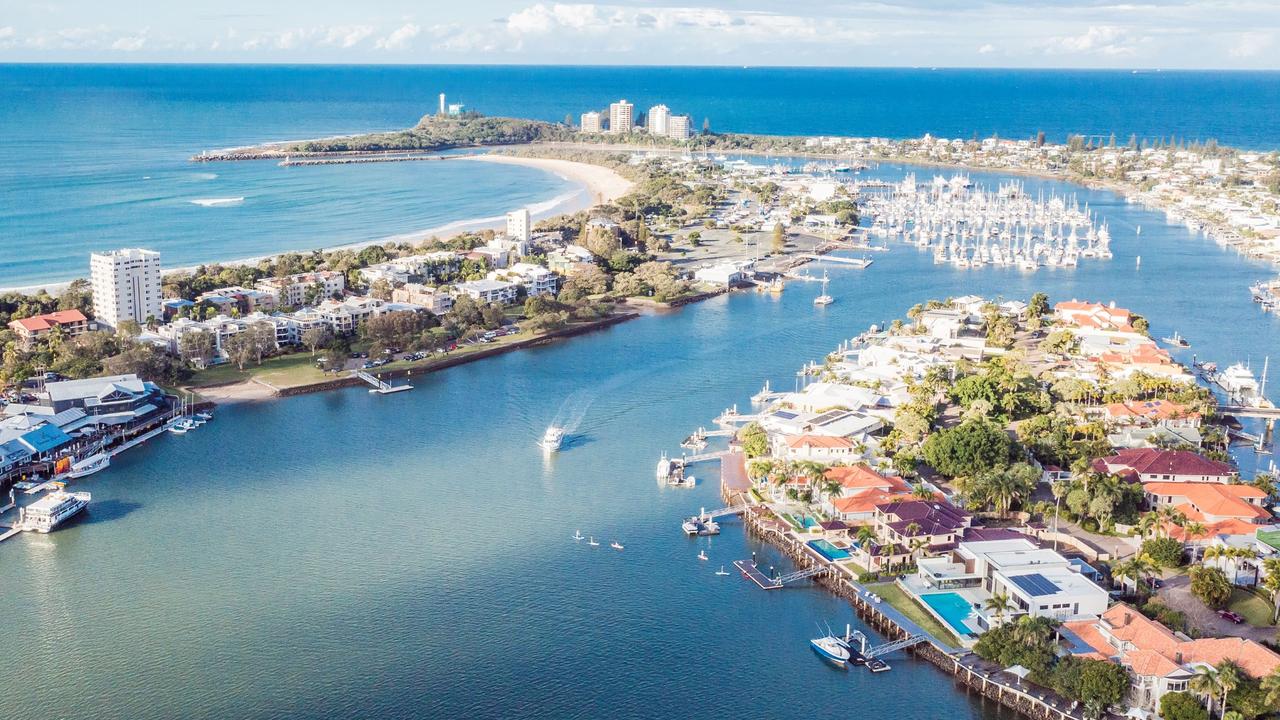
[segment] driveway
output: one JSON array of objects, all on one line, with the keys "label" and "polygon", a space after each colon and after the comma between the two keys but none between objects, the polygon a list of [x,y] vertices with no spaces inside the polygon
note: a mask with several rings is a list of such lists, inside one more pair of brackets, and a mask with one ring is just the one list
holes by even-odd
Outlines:
[{"label": "driveway", "polygon": [[[1088,546],[1096,552],[1106,552],[1110,557],[1112,562],[1134,555],[1138,548],[1140,542],[1136,538],[1098,534],[1086,531],[1076,524],[1060,520],[1057,527],[1061,533],[1069,535]],[[1049,521],[1048,527],[1053,528],[1053,522]]]},{"label": "driveway", "polygon": [[1157,593],[1157,597],[1169,607],[1182,612],[1186,615],[1189,626],[1204,635],[1241,637],[1259,641],[1275,642],[1278,628],[1253,626],[1246,623],[1238,625],[1222,618],[1191,594],[1189,577],[1185,575],[1175,575],[1164,580],[1164,586]]}]

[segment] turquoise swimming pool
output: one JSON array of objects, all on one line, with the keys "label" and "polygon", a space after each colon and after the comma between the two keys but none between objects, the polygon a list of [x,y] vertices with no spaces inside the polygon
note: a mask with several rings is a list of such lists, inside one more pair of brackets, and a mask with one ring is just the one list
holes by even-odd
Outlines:
[{"label": "turquoise swimming pool", "polygon": [[818,539],[806,543],[817,552],[830,561],[836,561],[848,559],[851,554],[846,550],[838,547],[824,539]]},{"label": "turquoise swimming pool", "polygon": [[955,592],[946,592],[921,596],[922,600],[940,616],[962,637],[973,634],[972,630],[965,625],[964,620],[970,617],[972,610],[970,602]]}]

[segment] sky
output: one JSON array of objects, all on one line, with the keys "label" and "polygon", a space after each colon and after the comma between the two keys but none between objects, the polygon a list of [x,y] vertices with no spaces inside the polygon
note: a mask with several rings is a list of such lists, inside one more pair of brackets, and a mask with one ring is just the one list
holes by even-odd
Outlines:
[{"label": "sky", "polygon": [[816,0],[621,0],[593,3],[522,0],[185,0],[58,0],[21,2],[0,0],[0,62],[409,63],[636,65],[870,66],[1280,69],[1280,0],[908,0],[901,2],[823,2]]}]

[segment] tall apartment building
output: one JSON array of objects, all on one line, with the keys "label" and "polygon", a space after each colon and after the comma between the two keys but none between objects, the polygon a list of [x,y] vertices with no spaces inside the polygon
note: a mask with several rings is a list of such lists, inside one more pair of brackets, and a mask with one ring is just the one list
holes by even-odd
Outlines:
[{"label": "tall apartment building", "polygon": [[615,134],[630,133],[633,127],[634,105],[623,99],[610,105],[609,122],[609,132]]},{"label": "tall apartment building", "polygon": [[665,104],[660,104],[650,108],[646,117],[646,127],[650,135],[657,136],[666,136],[668,132],[668,122],[671,115],[669,108]]},{"label": "tall apartment building", "polygon": [[584,133],[598,133],[602,132],[601,114],[598,112],[593,111],[581,114],[580,123],[580,130]]},{"label": "tall apartment building", "polygon": [[691,119],[689,115],[672,115],[667,118],[666,136],[678,140],[685,140],[690,138],[692,134]]},{"label": "tall apartment building", "polygon": [[99,323],[115,328],[124,320],[132,320],[142,325],[151,317],[163,319],[160,254],[154,251],[133,248],[91,254],[91,281],[95,314]]},{"label": "tall apartment building", "polygon": [[530,211],[526,208],[517,209],[506,214],[506,235],[525,243],[529,242],[531,238],[531,216]]}]

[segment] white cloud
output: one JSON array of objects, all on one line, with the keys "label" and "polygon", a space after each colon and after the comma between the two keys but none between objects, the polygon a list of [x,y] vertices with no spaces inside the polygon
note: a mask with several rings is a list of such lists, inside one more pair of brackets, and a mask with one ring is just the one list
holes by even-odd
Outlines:
[{"label": "white cloud", "polygon": [[0,27],[0,40],[8,39],[14,37],[16,34],[16,30],[11,26],[7,26],[3,27]]},{"label": "white cloud", "polygon": [[111,43],[110,49],[119,51],[130,52],[136,52],[142,49],[147,42],[146,31],[139,34],[119,37]]},{"label": "white cloud", "polygon": [[366,25],[357,26],[335,26],[329,28],[322,42],[326,45],[334,45],[344,48],[350,48],[362,42],[374,34],[376,28]]},{"label": "white cloud", "polygon": [[1099,54],[1115,56],[1132,55],[1136,53],[1138,43],[1145,42],[1148,38],[1135,36],[1126,29],[1112,25],[1102,25],[1098,26],[1089,26],[1087,30],[1079,35],[1053,38],[1045,49],[1051,53],[1086,54]]},{"label": "white cloud", "polygon": [[1231,56],[1237,58],[1250,58],[1261,54],[1273,44],[1274,38],[1270,33],[1257,31],[1251,31],[1238,34],[1228,51]]},{"label": "white cloud", "polygon": [[376,41],[375,46],[380,49],[395,50],[405,49],[411,44],[412,40],[418,36],[421,32],[421,27],[413,23],[406,23],[386,36]]},{"label": "white cloud", "polygon": [[990,54],[995,52],[997,48],[992,43],[986,43],[979,47],[977,51],[980,54]]}]

